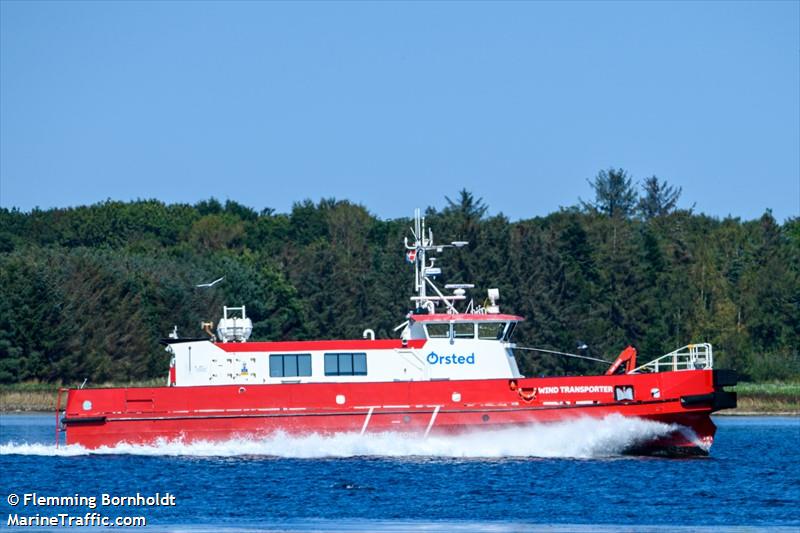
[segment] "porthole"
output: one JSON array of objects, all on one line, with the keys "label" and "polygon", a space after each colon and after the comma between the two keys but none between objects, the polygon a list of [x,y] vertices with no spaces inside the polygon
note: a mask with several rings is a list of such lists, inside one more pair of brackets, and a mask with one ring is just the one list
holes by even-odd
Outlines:
[{"label": "porthole", "polygon": [[92,409],[92,402],[88,400],[85,400],[82,405],[83,410],[88,411]]},{"label": "porthole", "polygon": [[488,422],[490,418],[491,417],[487,414],[483,414],[485,415],[482,415],[482,421],[484,422]]},{"label": "porthole", "polygon": [[408,415],[405,415],[403,418],[403,423],[407,424],[410,423],[411,419],[412,418]]}]

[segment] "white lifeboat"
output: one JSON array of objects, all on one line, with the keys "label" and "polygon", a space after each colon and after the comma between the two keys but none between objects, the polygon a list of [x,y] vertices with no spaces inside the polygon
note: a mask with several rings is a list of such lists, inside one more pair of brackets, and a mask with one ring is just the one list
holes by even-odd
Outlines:
[{"label": "white lifeboat", "polygon": [[[219,321],[217,329],[217,336],[221,342],[246,342],[252,334],[253,327],[251,319],[247,318],[245,306],[237,307],[233,307],[223,306],[223,317]],[[229,316],[229,312],[240,312],[241,316]]]}]

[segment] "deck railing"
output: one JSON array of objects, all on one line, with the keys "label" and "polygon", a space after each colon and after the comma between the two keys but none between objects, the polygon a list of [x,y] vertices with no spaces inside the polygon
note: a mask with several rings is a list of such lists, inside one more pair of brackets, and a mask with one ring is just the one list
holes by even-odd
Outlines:
[{"label": "deck railing", "polygon": [[713,349],[711,343],[701,343],[699,344],[692,344],[685,346],[638,367],[634,369],[631,373],[644,372],[660,372],[686,370],[709,369],[713,369]]}]

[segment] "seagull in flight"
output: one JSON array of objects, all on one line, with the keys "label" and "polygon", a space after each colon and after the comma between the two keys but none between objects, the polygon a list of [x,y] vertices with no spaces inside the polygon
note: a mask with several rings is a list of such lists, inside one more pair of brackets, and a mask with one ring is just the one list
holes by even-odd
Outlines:
[{"label": "seagull in flight", "polygon": [[223,280],[225,276],[223,276],[209,283],[204,283],[196,285],[197,288],[207,288],[212,287]]}]

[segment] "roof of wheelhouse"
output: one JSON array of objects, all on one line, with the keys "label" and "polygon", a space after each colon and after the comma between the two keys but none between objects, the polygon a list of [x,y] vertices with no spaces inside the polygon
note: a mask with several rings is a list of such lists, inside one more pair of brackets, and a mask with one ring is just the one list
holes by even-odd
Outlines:
[{"label": "roof of wheelhouse", "polygon": [[490,322],[513,321],[517,322],[524,321],[524,317],[514,315],[506,314],[476,313],[460,313],[456,314],[446,313],[437,313],[435,314],[425,314],[411,315],[409,318],[414,321],[419,322]]}]

